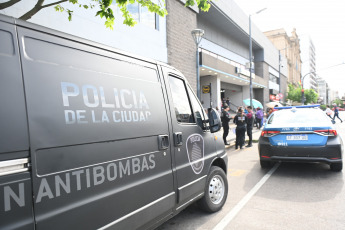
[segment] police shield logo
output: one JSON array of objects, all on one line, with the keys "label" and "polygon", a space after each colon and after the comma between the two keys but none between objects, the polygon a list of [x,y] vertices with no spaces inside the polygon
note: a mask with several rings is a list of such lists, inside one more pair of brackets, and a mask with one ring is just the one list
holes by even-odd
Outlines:
[{"label": "police shield logo", "polygon": [[186,144],[187,154],[189,161],[190,164],[195,174],[200,174],[204,166],[204,140],[202,136],[198,134],[191,134],[187,139]]}]

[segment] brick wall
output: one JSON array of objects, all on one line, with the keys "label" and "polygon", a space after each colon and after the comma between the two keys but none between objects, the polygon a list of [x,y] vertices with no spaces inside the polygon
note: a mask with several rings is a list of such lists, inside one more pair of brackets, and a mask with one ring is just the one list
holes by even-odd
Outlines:
[{"label": "brick wall", "polygon": [[189,8],[186,8],[183,3],[178,0],[167,0],[166,2],[168,14],[167,17],[167,37],[168,59],[168,64],[171,65],[181,71],[187,79],[195,92],[196,92],[196,46],[191,34],[192,30],[197,28],[196,12]]}]

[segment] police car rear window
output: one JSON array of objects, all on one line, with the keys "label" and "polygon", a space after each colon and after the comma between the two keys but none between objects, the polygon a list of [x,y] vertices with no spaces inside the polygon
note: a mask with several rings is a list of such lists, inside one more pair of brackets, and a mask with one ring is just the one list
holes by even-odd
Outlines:
[{"label": "police car rear window", "polygon": [[294,111],[290,109],[287,110],[275,111],[270,118],[268,122],[268,124],[298,124],[302,123],[306,124],[321,123],[329,122],[329,118],[328,118],[318,109],[297,109]]}]

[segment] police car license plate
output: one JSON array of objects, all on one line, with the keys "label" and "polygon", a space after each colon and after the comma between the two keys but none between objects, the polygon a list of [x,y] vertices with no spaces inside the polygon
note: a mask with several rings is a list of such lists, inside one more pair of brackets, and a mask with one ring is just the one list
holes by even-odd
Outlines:
[{"label": "police car license plate", "polygon": [[308,140],[308,135],[287,135],[286,138],[286,140],[296,140],[299,141],[297,140],[305,141],[303,140]]}]

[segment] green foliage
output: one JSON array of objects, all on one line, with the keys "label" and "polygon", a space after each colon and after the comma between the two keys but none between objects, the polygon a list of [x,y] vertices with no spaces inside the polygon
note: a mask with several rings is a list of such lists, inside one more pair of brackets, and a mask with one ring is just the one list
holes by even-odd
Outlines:
[{"label": "green foliage", "polygon": [[[134,4],[136,1],[142,7],[146,7],[150,12],[155,13],[162,17],[166,16],[168,13],[166,9],[165,2],[164,0],[158,0],[158,5],[150,0],[88,0],[90,1],[89,5],[79,3],[79,0],[68,0],[69,3],[75,5],[79,5],[80,9],[82,7],[87,10],[87,9],[96,7],[99,9],[95,16],[105,19],[105,24],[106,28],[113,30],[115,19],[112,8],[116,6],[112,3],[116,3],[116,5],[120,10],[122,14],[123,20],[123,24],[130,26],[133,26],[137,24],[133,17],[128,10],[127,7],[128,4]],[[207,12],[211,6],[207,0],[187,0],[185,4],[186,7],[197,5],[201,10]],[[54,7],[57,12],[67,12],[69,21],[72,21],[73,12],[59,4]]]},{"label": "green foliage", "polygon": [[306,97],[305,103],[308,104],[313,103],[317,103],[318,98],[318,94],[312,89],[306,89],[304,93],[305,93],[305,99]]},{"label": "green foliage", "polygon": [[326,110],[327,106],[323,104],[324,105],[320,105],[320,107],[322,110]]},{"label": "green foliage", "polygon": [[[287,98],[295,102],[299,102],[299,104],[302,100],[302,89],[299,87],[295,87],[294,85],[290,84],[289,85],[289,90]],[[316,103],[318,99],[318,94],[312,89],[306,89],[304,90],[305,102],[307,104],[312,103]]]},{"label": "green foliage", "polygon": [[302,92],[301,94],[301,89],[300,87],[296,88],[294,85],[290,84],[288,86],[289,90],[288,94],[287,99],[291,100],[295,102],[299,102],[299,103],[301,102]]},{"label": "green foliage", "polygon": [[332,108],[334,103],[338,105],[336,106],[344,107],[343,102],[343,101],[339,99],[335,99],[332,103]]}]

